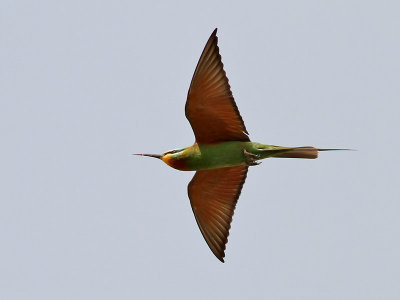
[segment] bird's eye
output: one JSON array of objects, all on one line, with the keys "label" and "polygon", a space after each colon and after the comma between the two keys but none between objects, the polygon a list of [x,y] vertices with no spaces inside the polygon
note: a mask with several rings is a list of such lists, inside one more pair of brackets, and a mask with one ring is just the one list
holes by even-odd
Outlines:
[{"label": "bird's eye", "polygon": [[164,155],[170,154],[174,154],[179,152],[183,150],[181,149],[177,149],[179,150],[170,150],[164,153]]}]

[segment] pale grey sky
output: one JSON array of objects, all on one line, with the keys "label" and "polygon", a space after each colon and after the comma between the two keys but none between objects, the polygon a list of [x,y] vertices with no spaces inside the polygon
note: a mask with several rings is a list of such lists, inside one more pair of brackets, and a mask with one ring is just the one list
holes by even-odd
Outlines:
[{"label": "pale grey sky", "polygon": [[[0,3],[0,241],[0,299],[270,299],[400,299],[400,200],[399,149],[400,5],[398,1],[246,1],[141,1],[6,1]],[[235,213],[226,253],[226,263],[222,264],[211,254],[198,229],[187,196],[187,184],[194,173],[176,171],[154,159],[130,156],[139,152],[161,153],[166,150],[190,145],[195,138],[183,112],[187,91],[197,61],[210,34],[217,26],[220,49],[233,93],[252,140],[275,145],[355,148],[356,152],[322,153],[318,160],[271,159],[251,168]]]}]

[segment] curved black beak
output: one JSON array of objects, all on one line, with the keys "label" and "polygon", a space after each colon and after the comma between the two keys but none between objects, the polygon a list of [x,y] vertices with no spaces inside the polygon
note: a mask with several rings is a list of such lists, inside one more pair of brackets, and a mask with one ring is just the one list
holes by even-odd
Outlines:
[{"label": "curved black beak", "polygon": [[154,154],[132,154],[134,155],[145,156],[152,157],[160,159],[162,158],[162,155]]}]

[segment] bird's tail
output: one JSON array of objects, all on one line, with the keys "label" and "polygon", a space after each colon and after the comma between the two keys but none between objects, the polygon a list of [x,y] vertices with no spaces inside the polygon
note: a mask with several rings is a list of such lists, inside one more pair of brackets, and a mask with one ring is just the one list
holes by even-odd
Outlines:
[{"label": "bird's tail", "polygon": [[272,156],[274,157],[287,158],[299,158],[312,159],[316,159],[318,156],[318,152],[321,151],[328,151],[347,150],[351,150],[349,149],[322,149],[309,146],[305,146],[303,147],[298,147],[290,148],[289,150],[282,153],[276,154]]}]

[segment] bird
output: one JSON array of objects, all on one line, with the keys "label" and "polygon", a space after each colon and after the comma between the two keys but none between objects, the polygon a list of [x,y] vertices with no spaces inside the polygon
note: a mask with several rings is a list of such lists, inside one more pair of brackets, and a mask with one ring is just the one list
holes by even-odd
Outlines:
[{"label": "bird", "polygon": [[224,262],[226,246],[233,216],[236,205],[246,178],[249,167],[259,165],[261,160],[269,157],[316,159],[319,151],[342,150],[348,149],[323,149],[310,146],[294,147],[286,147],[257,143],[250,140],[249,135],[234,99],[219,51],[217,32],[217,27],[208,39],[197,65],[188,91],[185,109],[185,114],[194,132],[195,141],[192,146],[167,151],[162,154],[133,154],[160,159],[170,167],[183,171],[197,171],[188,185],[188,195],[195,218],[202,235],[213,254],[222,262]]}]

